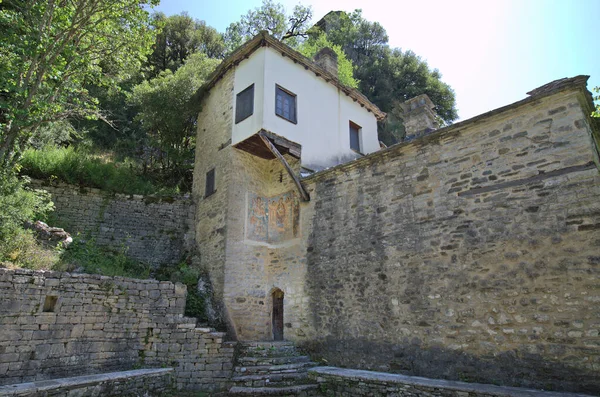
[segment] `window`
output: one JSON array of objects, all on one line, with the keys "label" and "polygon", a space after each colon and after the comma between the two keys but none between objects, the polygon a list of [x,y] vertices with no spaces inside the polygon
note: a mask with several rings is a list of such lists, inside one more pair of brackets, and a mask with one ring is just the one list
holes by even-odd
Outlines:
[{"label": "window", "polygon": [[235,122],[236,124],[251,116],[253,113],[254,91],[254,84],[253,84],[237,94],[236,101],[236,109]]},{"label": "window", "polygon": [[360,137],[361,127],[351,121],[350,120],[349,124],[350,148],[353,150],[357,152],[361,153],[360,141]]},{"label": "window", "polygon": [[296,95],[284,89],[279,86],[276,86],[276,101],[275,114],[295,124],[297,123],[296,100]]},{"label": "window", "polygon": [[216,191],[215,188],[215,170],[214,168],[209,171],[206,174],[205,196],[206,197],[210,196],[211,195]]}]

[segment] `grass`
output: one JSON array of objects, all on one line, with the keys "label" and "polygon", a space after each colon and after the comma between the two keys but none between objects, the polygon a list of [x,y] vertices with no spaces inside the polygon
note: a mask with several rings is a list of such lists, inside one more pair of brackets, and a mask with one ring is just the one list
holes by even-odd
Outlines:
[{"label": "grass", "polygon": [[84,239],[80,237],[75,237],[73,243],[67,248],[45,246],[37,241],[30,230],[22,230],[9,240],[0,242],[0,263],[3,267],[12,268],[22,268],[34,270],[73,271],[110,276],[119,276],[144,279],[150,276],[150,266],[141,262],[133,260],[126,255],[126,248],[120,247],[116,250],[98,246],[93,239]]},{"label": "grass", "polygon": [[128,160],[121,162],[110,161],[105,157],[76,150],[71,147],[66,148],[51,146],[40,150],[30,149],[25,152],[20,164],[22,166],[21,173],[37,179],[50,180],[57,179],[66,183],[97,188],[116,193],[133,194],[178,194],[180,189],[155,183],[140,173],[135,162]]}]

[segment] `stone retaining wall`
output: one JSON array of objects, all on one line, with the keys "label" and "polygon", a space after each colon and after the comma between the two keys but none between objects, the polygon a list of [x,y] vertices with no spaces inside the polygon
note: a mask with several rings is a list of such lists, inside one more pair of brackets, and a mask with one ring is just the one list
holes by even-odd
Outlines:
[{"label": "stone retaining wall", "polygon": [[171,390],[172,376],[173,368],[165,368],[163,369],[144,369],[67,378],[45,381],[31,382],[7,386],[0,386],[0,396],[39,397],[109,396],[113,397],[120,396],[135,397],[144,396],[148,397],[155,396],[161,396],[165,392]]},{"label": "stone retaining wall", "polygon": [[319,383],[319,388],[323,396],[334,397],[377,396],[414,397],[427,397],[587,397],[581,394],[541,391],[491,385],[429,379],[417,377],[377,372],[329,367],[318,367],[309,370],[309,378]]},{"label": "stone retaining wall", "polygon": [[93,275],[0,269],[0,385],[143,367],[173,366],[175,386],[182,389],[219,390],[225,388],[230,377],[234,347],[222,341],[224,334],[208,328],[197,328],[195,319],[183,317],[187,290],[184,284]]},{"label": "stone retaining wall", "polygon": [[63,227],[71,234],[81,233],[82,235],[94,237],[98,245],[113,247],[117,250],[125,248],[128,256],[157,266],[163,264],[173,264],[181,261],[184,255],[193,247],[194,231],[194,209],[192,199],[188,196],[179,196],[167,198],[157,198],[148,196],[113,194],[92,188],[82,188],[62,183],[44,183],[40,181],[31,181],[34,187],[43,188],[51,193],[55,208],[53,215],[56,219],[56,224],[50,225]]}]

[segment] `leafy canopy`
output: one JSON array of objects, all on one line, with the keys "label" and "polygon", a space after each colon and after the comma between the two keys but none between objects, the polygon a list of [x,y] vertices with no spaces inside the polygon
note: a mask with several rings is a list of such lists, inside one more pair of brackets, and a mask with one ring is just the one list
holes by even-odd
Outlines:
[{"label": "leafy canopy", "polygon": [[596,87],[595,86],[594,91],[597,95],[593,97],[595,101],[599,101],[596,104],[596,108],[594,112],[592,114],[593,117],[597,117],[600,118],[600,87]]},{"label": "leafy canopy", "polygon": [[137,71],[151,48],[154,32],[150,27],[149,14],[143,7],[158,4],[157,0],[7,0],[0,11],[0,33],[4,42],[0,49],[0,162],[3,167],[13,167],[21,154],[29,145],[30,139],[41,125],[47,122],[79,117],[88,118],[103,118],[96,101],[87,89],[89,85],[110,86]]},{"label": "leafy canopy", "polygon": [[138,111],[138,119],[158,148],[164,152],[169,163],[165,166],[180,164],[193,155],[195,125],[199,110],[198,90],[220,61],[208,58],[204,53],[194,53],[187,58],[184,65],[174,73],[169,70],[164,71],[157,77],[149,81],[145,81],[134,87],[129,99],[130,104],[136,107]]},{"label": "leafy canopy", "polygon": [[310,32],[311,35],[325,34],[330,42],[341,47],[354,66],[354,76],[359,82],[359,90],[389,116],[384,121],[379,123],[379,139],[387,144],[397,143],[405,134],[399,104],[420,94],[426,93],[435,105],[435,109],[443,124],[449,124],[458,117],[456,108],[454,93],[450,86],[441,81],[441,75],[437,69],[431,70],[426,62],[413,52],[389,48],[387,32],[379,23],[365,20],[360,9],[350,13],[340,11],[328,13]]},{"label": "leafy canopy", "polygon": [[224,35],[228,53],[232,51],[261,31],[266,30],[274,37],[285,42],[292,47],[296,47],[302,40],[308,36],[307,32],[312,18],[312,9],[299,4],[294,7],[291,14],[287,15],[284,6],[271,0],[263,0],[261,7],[250,10],[237,22],[231,23]]},{"label": "leafy canopy", "polygon": [[154,26],[159,32],[156,37],[153,51],[148,61],[150,69],[150,77],[156,77],[160,72],[168,69],[174,72],[183,65],[186,59],[192,54],[198,52],[204,53],[210,58],[223,58],[225,53],[225,44],[222,35],[202,21],[193,18],[184,13],[167,17],[162,13],[155,13],[152,17]]},{"label": "leafy canopy", "polygon": [[320,35],[316,37],[311,37],[299,46],[298,51],[307,57],[312,59],[322,48],[329,47],[337,54],[338,76],[340,83],[349,87],[354,88],[358,88],[358,81],[353,76],[353,66],[351,61],[347,58],[345,53],[339,45],[335,45],[328,41],[325,35]]}]

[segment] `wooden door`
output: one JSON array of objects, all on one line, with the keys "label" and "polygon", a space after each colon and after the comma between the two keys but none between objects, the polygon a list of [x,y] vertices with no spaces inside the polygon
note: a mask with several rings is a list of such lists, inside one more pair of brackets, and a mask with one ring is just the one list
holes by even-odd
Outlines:
[{"label": "wooden door", "polygon": [[283,291],[278,289],[273,292],[272,297],[273,304],[272,317],[272,322],[273,340],[278,341],[282,341],[283,339],[284,314],[283,309],[284,308],[283,303],[284,296]]}]

